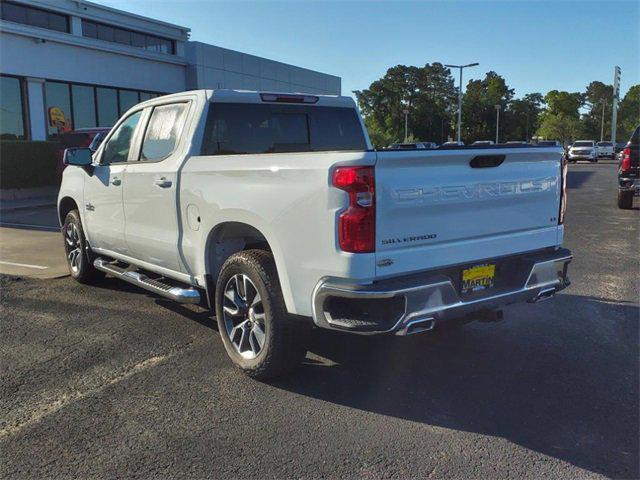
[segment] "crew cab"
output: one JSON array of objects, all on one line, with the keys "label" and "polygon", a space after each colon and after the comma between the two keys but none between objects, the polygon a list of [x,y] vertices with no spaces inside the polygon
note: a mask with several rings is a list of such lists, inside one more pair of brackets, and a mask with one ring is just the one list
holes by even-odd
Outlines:
[{"label": "crew cab", "polygon": [[578,140],[573,143],[569,148],[567,157],[569,162],[575,163],[579,160],[586,160],[592,162],[598,162],[598,155],[596,149],[595,142],[592,140]]},{"label": "crew cab", "polygon": [[632,209],[634,196],[640,195],[640,169],[639,165],[640,149],[640,125],[635,130],[630,139],[622,151],[618,171],[618,207],[622,209]]},{"label": "crew cab", "polygon": [[81,148],[66,150],[66,168],[57,204],[71,276],[82,283],[97,282],[106,273],[178,302],[201,304],[215,312],[222,341],[232,362],[253,377],[270,378],[293,368],[306,354],[306,332],[312,327],[366,335],[388,333],[407,335],[431,330],[449,322],[502,318],[502,307],[510,303],[547,299],[568,285],[567,270],[572,254],[562,246],[566,191],[562,148],[517,145],[374,151],[356,105],[350,97],[203,89],[155,98],[133,107],[119,120],[95,154]]},{"label": "crew cab", "polygon": [[605,141],[601,141],[596,144],[596,149],[598,158],[608,158],[613,159],[615,158],[614,145],[612,142]]}]

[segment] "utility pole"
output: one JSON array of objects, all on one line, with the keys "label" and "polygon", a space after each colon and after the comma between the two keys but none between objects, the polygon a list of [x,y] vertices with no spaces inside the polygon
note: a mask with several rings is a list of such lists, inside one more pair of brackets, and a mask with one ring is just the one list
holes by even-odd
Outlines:
[{"label": "utility pole", "polygon": [[617,105],[619,98],[620,84],[621,70],[619,66],[615,66],[614,69],[613,94],[612,114],[611,131],[611,142],[615,145],[616,139],[617,117]]},{"label": "utility pole", "polygon": [[602,142],[604,138],[604,121],[605,107],[605,103],[604,101],[602,107],[601,126],[601,131],[600,142]]},{"label": "utility pole", "polygon": [[495,107],[497,116],[496,119],[496,138],[495,143],[498,144],[499,142],[499,121],[501,106],[500,104],[496,104]]},{"label": "utility pole", "polygon": [[445,67],[452,68],[459,68],[459,81],[458,104],[458,110],[457,133],[457,141],[460,142],[461,140],[461,125],[462,103],[462,81],[463,69],[469,67],[477,66],[480,64],[476,62],[477,63],[473,63],[465,65],[445,65]]},{"label": "utility pole", "polygon": [[405,116],[405,128],[404,143],[407,143],[408,141],[408,117],[409,111],[408,109],[404,109],[403,112]]}]

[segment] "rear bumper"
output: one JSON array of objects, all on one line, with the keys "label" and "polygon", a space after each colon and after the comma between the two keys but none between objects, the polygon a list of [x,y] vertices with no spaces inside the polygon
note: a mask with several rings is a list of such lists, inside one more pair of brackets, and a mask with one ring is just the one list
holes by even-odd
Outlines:
[{"label": "rear bumper", "polygon": [[618,182],[619,180],[619,189],[623,191],[633,191],[635,195],[640,195],[640,179],[638,178],[619,177]]},{"label": "rear bumper", "polygon": [[565,248],[552,251],[545,251],[494,260],[508,266],[503,269],[509,280],[501,286],[476,294],[464,296],[459,293],[455,276],[464,266],[431,271],[420,274],[380,281],[369,285],[355,285],[336,279],[325,279],[316,286],[313,296],[313,320],[318,327],[362,334],[375,334],[391,332],[402,335],[432,328],[437,323],[474,314],[494,310],[509,304],[527,301],[533,302],[551,297],[558,291],[568,286],[567,268],[572,258],[571,252]]}]

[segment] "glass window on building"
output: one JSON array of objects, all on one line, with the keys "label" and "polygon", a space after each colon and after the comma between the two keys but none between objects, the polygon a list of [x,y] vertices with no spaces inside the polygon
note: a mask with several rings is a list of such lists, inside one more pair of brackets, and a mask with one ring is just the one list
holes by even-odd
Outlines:
[{"label": "glass window on building", "polygon": [[124,114],[128,109],[140,102],[139,101],[138,92],[130,90],[120,90],[119,93],[120,111],[120,115]]},{"label": "glass window on building", "polygon": [[116,122],[119,117],[118,112],[118,103],[117,92],[115,89],[98,87],[96,90],[96,94],[98,110],[98,126],[103,127],[112,127]]},{"label": "glass window on building", "polygon": [[50,138],[54,138],[67,131],[72,129],[71,105],[69,84],[65,83],[47,81],[45,84],[45,96],[47,112],[48,134]]},{"label": "glass window on building", "polygon": [[72,85],[73,122],[74,129],[96,127],[97,125],[94,88],[90,86],[76,85]]},{"label": "glass window on building", "polygon": [[68,16],[45,10],[7,1],[3,1],[0,5],[0,15],[3,20],[19,23],[36,27],[59,31],[69,33],[69,25]]},{"label": "glass window on building", "polygon": [[24,120],[23,103],[21,83],[18,78],[1,76],[0,79],[0,139],[17,139],[24,140],[26,137],[24,126]]}]

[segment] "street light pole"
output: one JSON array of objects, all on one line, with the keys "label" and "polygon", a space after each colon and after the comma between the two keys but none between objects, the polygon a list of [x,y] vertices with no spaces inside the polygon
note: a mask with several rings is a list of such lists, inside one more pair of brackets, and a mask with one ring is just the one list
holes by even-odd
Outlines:
[{"label": "street light pole", "polygon": [[601,133],[600,140],[602,143],[604,136],[604,123],[605,107],[605,103],[604,101],[602,107],[601,126]]},{"label": "street light pole", "polygon": [[408,109],[404,109],[403,112],[405,116],[405,128],[404,143],[407,143],[408,141],[408,117],[409,111]]},{"label": "street light pole", "polygon": [[463,69],[469,67],[478,66],[480,63],[473,63],[465,65],[445,65],[445,67],[452,68],[459,68],[459,82],[458,105],[458,110],[457,133],[457,141],[460,142],[461,140],[461,124],[462,102],[462,81]]},{"label": "street light pole", "polygon": [[500,104],[496,104],[495,107],[497,113],[496,126],[496,138],[495,143],[498,144],[499,142],[499,121],[501,105]]}]

